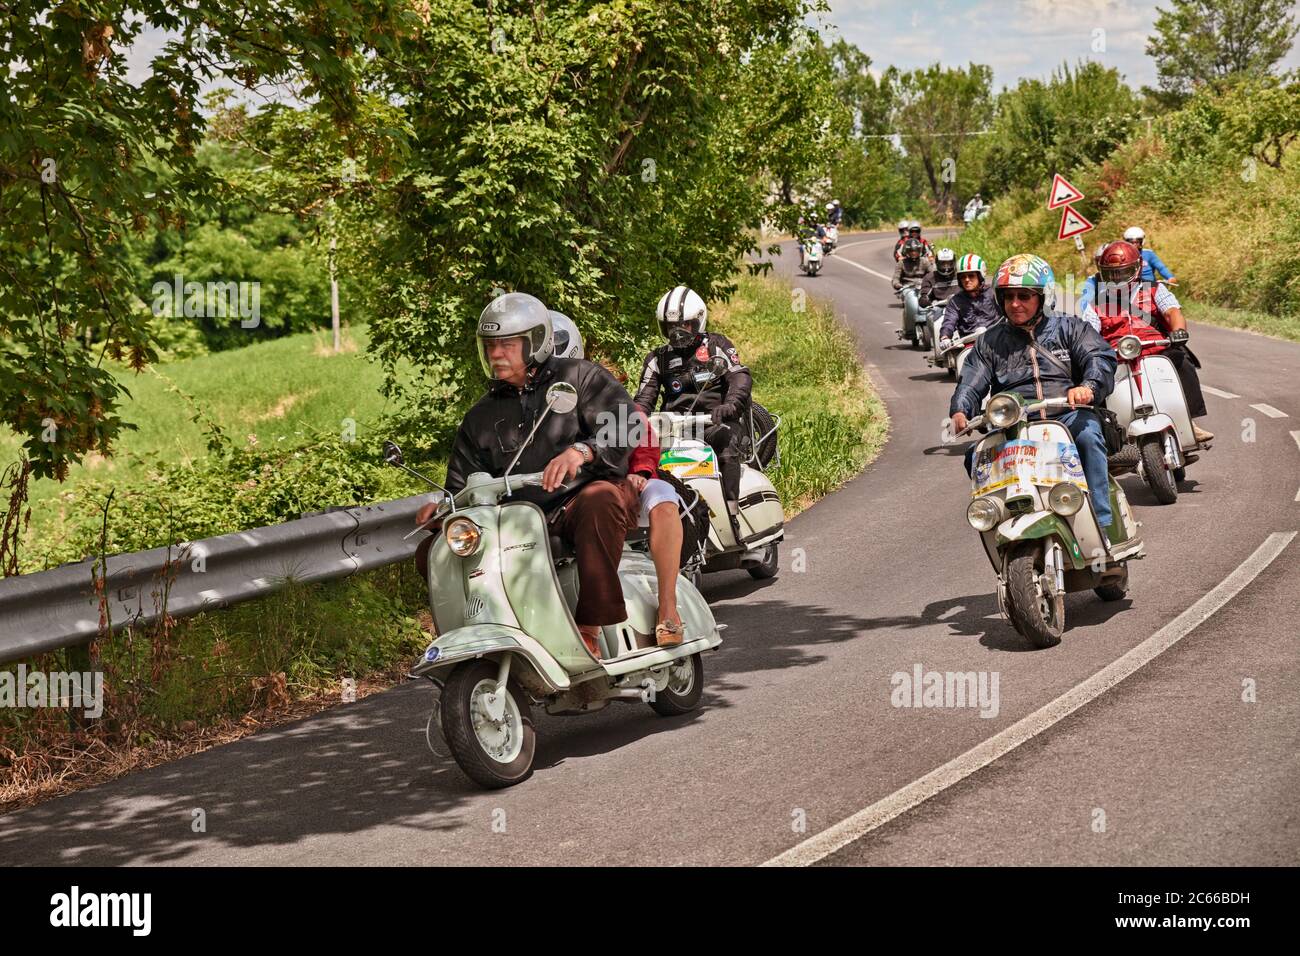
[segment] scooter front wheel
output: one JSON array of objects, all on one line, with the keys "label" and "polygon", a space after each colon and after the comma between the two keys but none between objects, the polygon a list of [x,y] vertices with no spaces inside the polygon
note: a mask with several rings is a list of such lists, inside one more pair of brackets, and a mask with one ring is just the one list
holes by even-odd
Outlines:
[{"label": "scooter front wheel", "polygon": [[1007,596],[1009,616],[1016,631],[1041,650],[1059,644],[1064,630],[1064,603],[1059,597],[1049,593],[1041,587],[1043,545],[1038,541],[1023,541],[1016,544],[1007,559]]},{"label": "scooter front wheel", "polygon": [[497,663],[487,660],[475,660],[460,664],[453,670],[444,687],[441,698],[441,723],[448,745],[457,764],[473,781],[488,789],[504,788],[525,781],[532,773],[536,742],[536,736],[526,696],[513,681],[508,683],[500,716],[494,718],[491,697],[497,690]]},{"label": "scooter front wheel", "polygon": [[1140,452],[1144,478],[1160,504],[1171,504],[1177,501],[1178,491],[1174,475],[1167,466],[1164,457],[1164,439],[1161,434],[1145,435],[1140,444]]},{"label": "scooter front wheel", "polygon": [[697,709],[702,696],[704,672],[700,655],[697,653],[687,658],[683,658],[673,662],[669,669],[669,677],[667,685],[663,690],[656,692],[649,702],[652,709],[661,716],[667,717],[684,715]]}]

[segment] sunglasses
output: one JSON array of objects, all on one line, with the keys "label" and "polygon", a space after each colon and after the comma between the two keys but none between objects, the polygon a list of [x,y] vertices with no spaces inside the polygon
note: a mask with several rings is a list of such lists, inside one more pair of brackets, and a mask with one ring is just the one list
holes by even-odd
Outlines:
[{"label": "sunglasses", "polygon": [[1003,296],[1004,300],[1019,301],[1029,301],[1042,294],[1040,292],[1024,289],[1012,289],[1003,291]]}]

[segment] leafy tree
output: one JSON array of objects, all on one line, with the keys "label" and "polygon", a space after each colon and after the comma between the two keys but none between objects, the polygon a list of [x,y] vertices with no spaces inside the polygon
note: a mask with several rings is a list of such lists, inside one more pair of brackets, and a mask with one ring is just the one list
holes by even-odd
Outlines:
[{"label": "leafy tree", "polygon": [[1300,26],[1294,19],[1292,0],[1172,0],[1170,9],[1157,8],[1154,34],[1147,39],[1146,53],[1155,59],[1160,90],[1173,96],[1186,96],[1197,86],[1245,78],[1259,78],[1268,75],[1289,50]]},{"label": "leafy tree", "polygon": [[987,128],[992,115],[992,71],[989,66],[971,63],[968,68],[946,68],[936,63],[928,68],[901,74],[891,71],[891,79],[897,91],[894,121],[907,155],[919,166],[936,210],[956,211],[955,180],[965,152],[970,159],[970,138]]}]

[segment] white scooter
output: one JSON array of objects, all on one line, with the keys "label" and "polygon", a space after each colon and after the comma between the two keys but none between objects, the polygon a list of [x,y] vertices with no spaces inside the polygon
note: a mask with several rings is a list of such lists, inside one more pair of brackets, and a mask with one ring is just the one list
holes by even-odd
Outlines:
[{"label": "white scooter", "polygon": [[[654,640],[658,604],[655,567],[649,556],[625,547],[618,571],[627,611],[626,620],[602,628],[600,661],[587,652],[573,617],[579,586],[573,552],[558,538],[550,535],[546,516],[536,504],[511,497],[522,488],[541,484],[543,474],[469,475],[465,488],[454,496],[403,463],[401,450],[392,442],[384,442],[384,460],[441,489],[437,511],[429,523],[441,529],[428,552],[428,583],[431,611],[437,635],[410,673],[428,678],[439,692],[426,731],[426,741],[438,756],[450,756],[473,781],[488,789],[517,785],[532,774],[537,734],[529,712],[534,703],[543,703],[548,714],[585,714],[603,708],[611,701],[645,702],[661,716],[682,715],[698,708],[705,682],[701,655],[720,646],[722,628],[696,588],[683,577],[677,581],[677,599],[685,631],[682,644],[659,649]],[[547,390],[547,413],[568,414],[577,402],[576,390],[567,383],[556,383]]]},{"label": "white scooter", "polygon": [[821,269],[823,261],[823,247],[821,242],[815,238],[800,241],[799,246],[801,253],[800,265],[805,274],[811,277],[816,276]]},{"label": "white scooter", "polygon": [[1116,372],[1114,388],[1105,403],[1114,412],[1128,439],[1125,449],[1116,458],[1126,458],[1134,462],[1160,504],[1173,504],[1178,498],[1177,483],[1184,480],[1186,466],[1197,460],[1196,451],[1210,448],[1196,441],[1185,394],[1172,361],[1163,354],[1142,355],[1144,348],[1171,344],[1169,339],[1143,341],[1135,335],[1125,335],[1117,343],[1116,350],[1121,360]]},{"label": "white scooter", "polygon": [[946,368],[949,378],[959,379],[965,361],[979,338],[987,331],[988,327],[981,326],[970,333],[952,340],[950,345],[946,348],[941,348],[937,340],[938,332],[935,332],[936,339],[935,354],[930,361],[933,366]]},{"label": "white scooter", "polygon": [[1113,522],[1104,536],[1094,513],[1078,450],[1070,431],[1060,421],[1032,419],[1037,410],[1068,405],[1068,398],[1057,398],[1025,403],[1016,392],[992,395],[981,414],[957,438],[985,425],[991,430],[975,447],[972,490],[967,512],[968,523],[981,534],[983,546],[997,576],[999,609],[1015,629],[1040,649],[1058,644],[1065,629],[1065,593],[1092,589],[1105,601],[1120,600],[1128,591],[1127,561],[1145,556],[1139,527],[1120,485],[1111,477],[1108,483]]},{"label": "white scooter", "polygon": [[[675,476],[702,497],[709,509],[710,527],[702,572],[707,573],[744,567],[755,580],[775,577],[779,569],[779,545],[784,535],[784,516],[780,499],[761,462],[759,451],[779,426],[779,418],[774,418],[767,434],[753,436],[751,457],[742,463],[737,521],[742,537],[738,542],[731,526],[722,487],[721,472],[715,451],[702,437],[711,424],[711,415],[660,411],[649,416],[661,450],[661,467]],[[702,393],[709,383],[718,380],[726,368],[726,361],[716,356],[709,371],[696,374]],[[777,465],[779,458],[767,464],[769,470]]]},{"label": "white scooter", "polygon": [[833,254],[838,244],[838,226],[828,224],[824,227],[825,239],[823,244],[825,254],[829,256]]}]

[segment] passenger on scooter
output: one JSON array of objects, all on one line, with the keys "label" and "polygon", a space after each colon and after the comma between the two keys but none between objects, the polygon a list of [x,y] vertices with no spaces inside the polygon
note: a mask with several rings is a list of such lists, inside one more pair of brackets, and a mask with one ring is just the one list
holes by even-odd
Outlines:
[{"label": "passenger on scooter", "polygon": [[[1205,417],[1207,412],[1197,372],[1199,362],[1186,346],[1189,336],[1177,297],[1162,283],[1149,284],[1139,278],[1142,261],[1140,249],[1125,240],[1106,244],[1098,258],[1102,278],[1093,307],[1100,320],[1101,334],[1112,347],[1125,335],[1135,335],[1143,342],[1168,338],[1172,344],[1144,347],[1142,355],[1164,353],[1176,368],[1192,419]],[[1213,434],[1193,422],[1193,433],[1197,441],[1204,443],[1213,439]]]},{"label": "passenger on scooter", "polygon": [[[712,446],[718,458],[722,489],[735,541],[741,542],[738,520],[738,504],[742,466],[740,444],[745,437],[744,416],[748,414],[753,383],[749,370],[740,362],[736,348],[726,336],[707,330],[707,309],[703,298],[686,286],[676,286],[661,298],[657,307],[657,325],[669,343],[650,352],[644,362],[640,388],[635,397],[635,405],[647,416],[654,412],[662,397],[662,410],[683,413],[689,409],[710,414],[712,423],[701,437]],[[702,386],[694,376],[707,371],[712,358],[722,357],[728,368],[721,380]]]},{"label": "passenger on scooter", "polygon": [[919,288],[932,269],[929,262],[924,256],[921,241],[910,238],[903,245],[902,257],[896,267],[892,282],[893,289],[897,292],[908,286]]},{"label": "passenger on scooter", "polygon": [[937,300],[947,300],[959,289],[956,273],[956,256],[951,248],[941,248],[936,254],[934,268],[922,281],[919,302],[922,307],[929,307]]},{"label": "passenger on scooter", "polygon": [[908,238],[917,240],[921,244],[924,256],[933,263],[935,255],[935,250],[932,244],[926,239],[922,238],[922,227],[918,220],[910,223],[908,231]]},{"label": "passenger on scooter", "polygon": [[[544,304],[530,294],[508,293],[495,299],[481,314],[476,334],[480,362],[489,382],[488,390],[465,416],[456,435],[444,484],[453,494],[462,490],[471,473],[482,472],[501,478],[520,449],[524,448],[512,473],[543,472],[543,486],[520,489],[514,497],[538,504],[549,516],[550,530],[575,548],[580,591],[574,617],[586,648],[599,660],[599,627],[625,620],[626,610],[617,571],[626,534],[637,525],[640,505],[636,491],[626,477],[633,436],[609,423],[635,421],[636,412],[630,396],[603,367],[583,359],[554,357],[552,319]],[[577,407],[571,414],[549,414],[525,448],[527,437],[546,407],[545,396],[549,385],[564,381],[577,389]],[[417,516],[417,523],[428,522],[434,507],[426,506]],[[561,489],[562,484],[576,481],[580,489]]]},{"label": "passenger on scooter", "polygon": [[842,209],[840,205],[840,201],[836,199],[827,205],[827,220],[828,224],[838,227],[841,223],[842,219]]},{"label": "passenger on scooter", "polygon": [[[684,506],[676,488],[660,474],[660,448],[645,416],[637,409],[640,441],[630,454],[627,479],[639,496],[640,506],[638,526],[649,528],[649,551],[656,570],[658,606],[656,636],[657,646],[675,646],[683,641],[682,623],[676,600],[676,584],[680,570],[684,535],[681,510]],[[583,358],[585,353],[583,340],[575,322],[560,313],[551,311],[557,356],[563,358]],[[613,365],[601,363],[621,385],[626,385],[627,375]]]},{"label": "passenger on scooter", "polygon": [[[993,285],[997,311],[1008,320],[991,327],[978,341],[966,361],[949,409],[953,434],[959,434],[979,411],[986,395],[1013,390],[1030,402],[1044,398],[1069,397],[1069,409],[1049,413],[1067,427],[1075,439],[1099,527],[1107,528],[1113,520],[1109,495],[1107,451],[1100,418],[1092,406],[1103,403],[1113,389],[1118,356],[1100,335],[1076,317],[1054,311],[1055,277],[1048,263],[1036,255],[1021,254],[1009,258],[998,268]],[[975,444],[970,445],[965,459],[969,475]],[[1049,418],[1048,408],[1036,413]]]},{"label": "passenger on scooter", "polygon": [[903,247],[909,237],[909,229],[913,225],[913,221],[909,220],[904,220],[899,222],[899,237],[894,248],[893,254],[896,262],[901,260]]},{"label": "passenger on scooter", "polygon": [[956,277],[960,289],[948,299],[940,332],[940,352],[950,347],[954,339],[967,335],[981,327],[989,327],[999,320],[994,294],[986,279],[984,262],[979,255],[966,254],[961,257],[956,266]]}]

